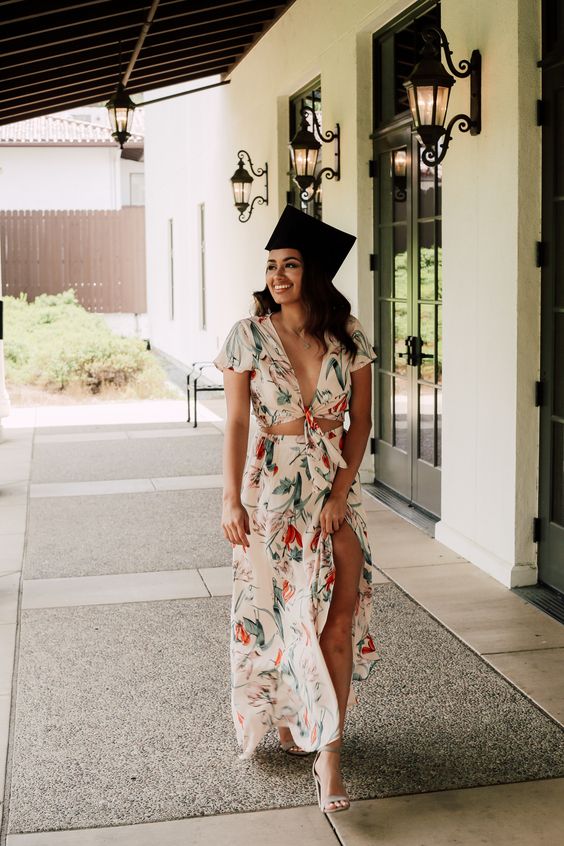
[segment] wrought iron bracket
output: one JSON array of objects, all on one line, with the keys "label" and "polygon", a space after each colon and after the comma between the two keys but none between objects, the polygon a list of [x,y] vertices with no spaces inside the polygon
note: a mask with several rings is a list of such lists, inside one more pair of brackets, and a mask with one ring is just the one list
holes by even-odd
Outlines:
[{"label": "wrought iron bracket", "polygon": [[323,143],[335,142],[335,168],[325,167],[317,174],[310,186],[299,193],[303,202],[308,202],[313,198],[321,183],[324,174],[328,180],[334,180],[339,181],[341,173],[340,168],[340,125],[336,122],[336,127],[334,131],[328,130],[324,133],[321,129],[314,110],[310,107],[302,107],[300,113],[304,121],[307,113],[311,113],[314,137],[317,132],[318,139]]},{"label": "wrought iron bracket", "polygon": [[422,153],[422,160],[428,166],[433,167],[443,161],[452,137],[452,131],[456,123],[460,122],[460,131],[475,135],[481,133],[481,55],[479,50],[473,50],[470,59],[460,60],[457,69],[451,59],[452,51],[445,33],[440,27],[431,26],[424,29],[421,34],[424,41],[429,45],[438,40],[438,51],[440,55],[441,46],[444,51],[446,62],[451,73],[459,78],[470,77],[470,116],[462,113],[453,117],[440,137],[441,147],[440,155],[438,151],[438,143],[432,146],[426,146]]},{"label": "wrought iron bracket", "polygon": [[246,150],[240,150],[237,154],[239,162],[243,165],[243,157],[246,156],[251,171],[254,177],[258,178],[264,176],[265,180],[265,196],[255,196],[251,204],[246,204],[245,207],[241,210],[238,218],[240,222],[246,222],[250,219],[255,203],[259,205],[268,205],[269,194],[268,187],[268,163],[265,163],[264,168],[255,169],[249,154]]}]

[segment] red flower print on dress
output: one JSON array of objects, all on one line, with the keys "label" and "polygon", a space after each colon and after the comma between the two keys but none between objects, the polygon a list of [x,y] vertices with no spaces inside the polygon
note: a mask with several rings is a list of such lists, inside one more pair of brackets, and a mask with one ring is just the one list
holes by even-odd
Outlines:
[{"label": "red flower print on dress", "polygon": [[331,412],[336,413],[343,412],[347,410],[348,404],[348,400],[346,395],[343,395],[341,399],[333,406],[330,409]]},{"label": "red flower print on dress", "polygon": [[317,550],[319,540],[321,532],[321,527],[317,528],[313,537],[310,545],[310,549],[312,552],[316,552]]},{"label": "red flower print on dress", "polygon": [[288,580],[284,579],[283,584],[282,593],[285,603],[294,595],[295,591],[294,587]]},{"label": "red flower print on dress", "polygon": [[286,533],[284,540],[285,547],[289,549],[292,543],[296,542],[300,549],[303,547],[302,538],[300,533],[293,524],[289,524]]},{"label": "red flower print on dress", "polygon": [[256,456],[258,459],[262,459],[266,453],[265,444],[264,438],[259,438],[256,449]]},{"label": "red flower print on dress", "polygon": [[332,585],[335,581],[336,574],[336,570],[334,567],[328,574],[325,583],[325,587],[327,588]]},{"label": "red flower print on dress", "polygon": [[317,736],[317,722],[313,728],[311,735],[311,743],[314,743]]},{"label": "red flower print on dress", "polygon": [[361,654],[365,654],[370,653],[375,651],[375,645],[372,638],[370,634],[368,634],[365,639],[365,643],[361,649]]},{"label": "red flower print on dress", "polygon": [[253,379],[256,377],[256,371],[257,370],[253,369],[250,372],[250,378]]},{"label": "red flower print on dress", "polygon": [[246,631],[244,627],[241,623],[234,623],[235,635],[235,639],[245,644],[249,643],[251,639],[249,634]]},{"label": "red flower print on dress", "polygon": [[283,654],[281,649],[279,649],[274,663],[275,663],[275,667],[279,665],[282,658]]},{"label": "red flower print on dress", "polygon": [[329,458],[325,452],[322,457],[322,460],[324,465],[328,470],[330,467],[330,462]]}]

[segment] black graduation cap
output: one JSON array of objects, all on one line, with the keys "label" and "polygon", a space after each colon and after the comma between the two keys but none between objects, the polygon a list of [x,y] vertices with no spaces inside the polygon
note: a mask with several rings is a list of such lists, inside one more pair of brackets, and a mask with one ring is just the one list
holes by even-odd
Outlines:
[{"label": "black graduation cap", "polygon": [[354,244],[356,237],[323,222],[290,205],[287,205],[270,237],[265,249],[269,250],[285,248],[293,248],[299,250],[305,258],[314,256],[333,279]]}]

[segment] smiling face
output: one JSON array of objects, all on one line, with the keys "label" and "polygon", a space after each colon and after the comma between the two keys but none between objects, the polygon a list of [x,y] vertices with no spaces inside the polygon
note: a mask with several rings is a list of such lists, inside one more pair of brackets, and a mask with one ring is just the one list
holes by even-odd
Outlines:
[{"label": "smiling face", "polygon": [[288,304],[301,300],[303,269],[304,265],[302,255],[299,250],[288,248],[270,250],[266,268],[266,283],[275,302],[281,304]]}]

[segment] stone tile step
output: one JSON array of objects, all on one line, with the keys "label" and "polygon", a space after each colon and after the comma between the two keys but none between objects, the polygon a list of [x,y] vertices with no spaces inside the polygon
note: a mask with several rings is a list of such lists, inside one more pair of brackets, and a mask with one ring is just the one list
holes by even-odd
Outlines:
[{"label": "stone tile step", "polygon": [[208,590],[196,569],[180,570],[98,576],[24,580],[23,587],[22,610],[75,606],[116,604],[202,597],[209,596]]},{"label": "stone tile step", "polygon": [[354,802],[348,812],[328,815],[342,846],[416,846],[476,846],[480,844],[500,846],[555,846],[561,842],[564,829],[564,778],[557,778],[510,784],[449,790]]},{"label": "stone tile step", "polygon": [[7,846],[111,846],[196,846],[216,846],[221,843],[227,846],[248,846],[255,843],[266,843],[270,846],[285,846],[289,843],[311,846],[338,846],[339,842],[324,816],[317,807],[303,807],[221,815],[163,822],[79,830],[43,832],[7,836]]},{"label": "stone tile step", "polygon": [[116,494],[129,493],[194,489],[203,488],[215,488],[223,486],[223,475],[191,475],[189,476],[165,477],[149,479],[115,479],[95,481],[71,482],[36,483],[30,485],[30,497],[55,497]]},{"label": "stone tile step", "polygon": [[527,651],[509,652],[489,654],[485,653],[483,657],[509,680],[523,691],[544,710],[550,714],[564,726],[564,648],[547,648]]},{"label": "stone tile step", "polygon": [[392,580],[479,654],[484,654],[564,647],[564,626],[503,586],[495,579],[467,562],[455,562],[442,566],[435,564],[417,567],[382,567]]},{"label": "stone tile step", "polygon": [[[186,428],[170,429],[172,428],[143,429],[139,430],[127,429],[108,431],[60,433],[52,434],[42,434],[36,435],[34,440],[36,444],[46,444],[100,441],[106,441],[140,439],[171,438],[197,437],[214,434],[214,430],[209,425],[195,429],[186,423]],[[219,429],[215,434],[220,434]]]}]

